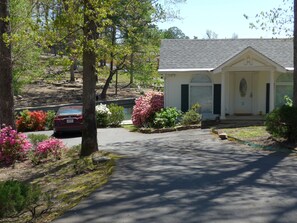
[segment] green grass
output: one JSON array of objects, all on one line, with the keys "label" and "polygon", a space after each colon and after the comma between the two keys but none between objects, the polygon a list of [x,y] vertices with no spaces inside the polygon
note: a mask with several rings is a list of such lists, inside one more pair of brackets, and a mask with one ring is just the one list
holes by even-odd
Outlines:
[{"label": "green grass", "polygon": [[131,132],[137,132],[138,130],[138,128],[132,124],[126,124],[128,125],[123,125],[121,126]]},{"label": "green grass", "polygon": [[251,126],[249,127],[231,128],[221,129],[221,131],[225,132],[229,136],[242,140],[246,140],[258,138],[263,137],[268,137],[270,136],[268,132],[266,130],[265,126]]}]

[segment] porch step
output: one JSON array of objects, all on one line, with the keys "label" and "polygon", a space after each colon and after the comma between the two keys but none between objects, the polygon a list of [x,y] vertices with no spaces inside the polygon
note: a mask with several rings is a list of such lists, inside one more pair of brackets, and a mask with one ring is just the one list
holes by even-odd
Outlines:
[{"label": "porch step", "polygon": [[212,120],[208,120],[202,121],[202,125],[201,123],[202,128],[207,128],[214,127],[214,126],[218,128],[234,128],[238,127],[257,126],[263,126],[265,122],[265,117],[263,116],[228,116],[230,117],[226,117],[226,119],[217,121]]},{"label": "porch step", "polygon": [[252,120],[254,121],[249,120],[247,121],[240,121],[226,122],[224,121],[219,123],[218,127],[221,128],[233,128],[240,127],[257,126],[262,126],[264,125],[264,121],[258,121]]}]

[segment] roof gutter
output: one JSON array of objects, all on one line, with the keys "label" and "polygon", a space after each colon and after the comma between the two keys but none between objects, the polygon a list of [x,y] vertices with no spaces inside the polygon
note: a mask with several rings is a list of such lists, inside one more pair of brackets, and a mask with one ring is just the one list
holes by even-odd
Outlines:
[{"label": "roof gutter", "polygon": [[214,70],[214,68],[191,68],[187,69],[159,69],[158,72],[163,73],[179,72],[193,72],[202,71],[206,72],[205,71],[209,72]]}]

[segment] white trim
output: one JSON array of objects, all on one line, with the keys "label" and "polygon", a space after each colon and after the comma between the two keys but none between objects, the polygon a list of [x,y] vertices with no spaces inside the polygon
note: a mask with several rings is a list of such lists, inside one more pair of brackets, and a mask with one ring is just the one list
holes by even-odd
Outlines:
[{"label": "white trim", "polygon": [[187,69],[159,69],[158,72],[166,72],[164,73],[169,72],[184,72],[199,71],[211,71],[215,68],[191,68]]},{"label": "white trim", "polygon": [[[180,68],[178,69],[159,69],[158,72],[165,72],[163,73],[170,72],[183,72],[200,71],[206,71],[211,72],[215,70],[216,69],[218,68]],[[259,70],[271,70],[271,68],[270,67],[266,67],[262,66],[264,67],[255,67],[254,69],[258,71]],[[284,68],[288,71],[294,71],[294,67],[286,67]],[[234,70],[238,71],[239,68],[234,68]],[[228,71],[232,71],[233,70],[229,68]]]}]

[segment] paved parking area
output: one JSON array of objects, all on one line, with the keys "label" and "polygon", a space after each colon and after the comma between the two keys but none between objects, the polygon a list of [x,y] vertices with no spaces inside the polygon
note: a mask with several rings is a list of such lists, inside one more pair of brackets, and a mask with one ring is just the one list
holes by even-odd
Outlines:
[{"label": "paved parking area", "polygon": [[[177,223],[218,222],[239,223],[252,222],[259,223],[296,222],[297,216],[297,158],[295,154],[262,151],[227,141],[221,141],[207,130],[190,130],[179,132],[146,135],[137,133],[131,133],[124,129],[98,129],[99,148],[127,155],[125,158],[119,160],[116,169],[109,182],[60,218],[54,223],[80,223],[84,222],[109,223]],[[74,139],[64,139],[67,144],[75,143]]]}]

